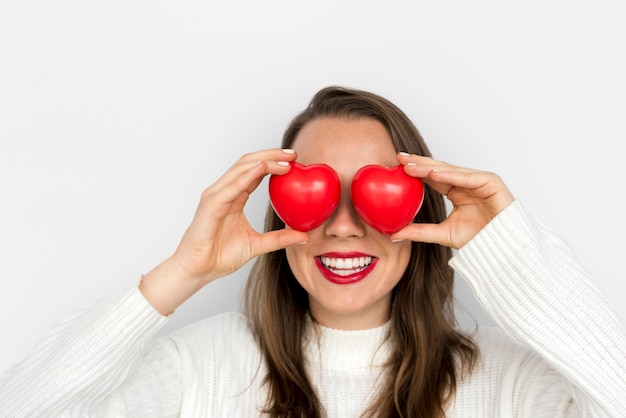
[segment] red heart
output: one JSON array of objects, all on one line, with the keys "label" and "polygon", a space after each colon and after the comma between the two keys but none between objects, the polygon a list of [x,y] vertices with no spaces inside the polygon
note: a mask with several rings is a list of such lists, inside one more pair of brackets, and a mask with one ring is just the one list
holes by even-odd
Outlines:
[{"label": "red heart", "polygon": [[323,223],[333,212],[338,205],[341,191],[340,181],[336,172],[329,166],[325,164],[317,164],[305,165],[295,162],[290,162],[291,168],[287,174],[270,176],[269,185],[270,201],[277,215],[289,226],[293,229],[301,231],[307,231],[315,228]]},{"label": "red heart", "polygon": [[351,197],[357,213],[371,226],[382,233],[391,234],[398,231],[411,222],[421,207],[424,199],[424,186],[421,179],[409,176],[404,171],[404,167],[400,165],[390,168],[378,165],[367,165],[358,170],[353,179],[351,187]]}]

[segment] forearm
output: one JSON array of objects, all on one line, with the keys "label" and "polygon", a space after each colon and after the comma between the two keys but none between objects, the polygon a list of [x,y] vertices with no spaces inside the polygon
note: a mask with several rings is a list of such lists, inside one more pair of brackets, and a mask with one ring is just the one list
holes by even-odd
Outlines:
[{"label": "forearm", "polygon": [[490,224],[451,261],[451,265],[465,277],[483,306],[509,335],[529,346],[557,369],[588,397],[608,411],[615,413],[626,409],[626,340],[622,325],[608,305],[605,297],[592,278],[576,261],[567,245],[529,218],[517,202],[514,207],[504,212]]},{"label": "forearm", "polygon": [[135,288],[123,295],[109,298],[67,319],[63,324],[51,331],[48,337],[39,344],[33,354],[0,376],[0,416],[14,417],[29,416],[56,416],[67,410],[77,411],[84,407],[96,405],[112,390],[121,384],[137,360],[144,345],[166,320],[151,308]]},{"label": "forearm", "polygon": [[206,278],[193,277],[178,263],[174,257],[170,257],[158,265],[147,274],[143,276],[139,285],[139,289],[145,298],[161,315],[166,316],[170,315],[181,305],[204,286],[207,282]]}]

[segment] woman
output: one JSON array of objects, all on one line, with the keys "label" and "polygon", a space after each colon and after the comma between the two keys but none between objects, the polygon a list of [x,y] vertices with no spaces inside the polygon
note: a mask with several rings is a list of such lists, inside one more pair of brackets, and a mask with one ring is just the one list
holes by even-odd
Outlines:
[{"label": "woman", "polygon": [[[624,331],[590,277],[575,261],[567,247],[528,216],[498,176],[435,161],[411,121],[391,102],[368,92],[331,87],[320,91],[286,130],[282,148],[246,154],[203,194],[195,216],[174,254],[142,278],[140,285],[72,317],[52,332],[32,356],[5,373],[0,382],[0,409],[5,416],[237,416],[376,417],[497,416],[621,416],[626,410],[626,352]],[[322,225],[307,232],[290,229],[269,209],[264,234],[253,231],[242,212],[247,199],[266,175],[285,175],[294,160],[304,164],[327,163],[341,179],[341,196],[338,207]],[[356,171],[368,163],[389,166],[402,164],[407,175],[423,179],[427,186],[424,206],[412,224],[389,236],[378,232],[357,215],[348,192]],[[246,288],[246,316],[230,313],[201,321],[163,338],[151,338],[178,306],[210,282],[231,273],[258,255]],[[488,329],[472,332],[456,328],[451,302],[453,272],[449,265],[465,276],[480,300],[508,335]],[[442,195],[455,206],[447,218]],[[340,283],[331,279],[336,276],[351,278]],[[460,250],[451,259],[451,248]]]}]

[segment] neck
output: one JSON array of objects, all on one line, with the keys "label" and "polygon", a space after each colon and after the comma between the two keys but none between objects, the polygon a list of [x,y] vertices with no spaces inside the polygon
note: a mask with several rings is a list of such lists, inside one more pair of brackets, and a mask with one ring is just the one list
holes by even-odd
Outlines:
[{"label": "neck", "polygon": [[329,328],[316,323],[309,317],[305,342],[306,359],[317,368],[326,368],[338,370],[352,370],[365,369],[373,367],[383,367],[388,361],[390,353],[389,338],[390,323],[389,321],[378,327],[361,330],[345,330]]},{"label": "neck", "polygon": [[364,330],[379,327],[388,322],[390,318],[390,301],[382,301],[376,306],[356,311],[337,312],[337,311],[332,312],[310,301],[310,315],[316,322],[324,327],[341,330]]}]

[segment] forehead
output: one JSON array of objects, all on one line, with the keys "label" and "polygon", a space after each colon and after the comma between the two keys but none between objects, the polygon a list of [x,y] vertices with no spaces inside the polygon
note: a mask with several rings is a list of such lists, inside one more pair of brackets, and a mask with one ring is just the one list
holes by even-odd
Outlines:
[{"label": "forehead", "polygon": [[369,118],[320,118],[308,122],[299,132],[292,146],[298,153],[298,162],[305,164],[325,163],[336,169],[338,168],[334,166],[349,166],[353,165],[359,168],[367,164],[376,164],[391,166],[398,164],[394,147],[386,128],[379,121]]}]

